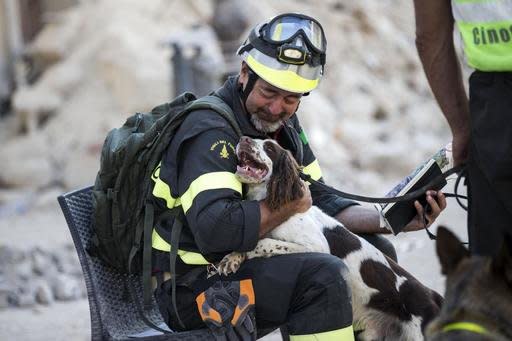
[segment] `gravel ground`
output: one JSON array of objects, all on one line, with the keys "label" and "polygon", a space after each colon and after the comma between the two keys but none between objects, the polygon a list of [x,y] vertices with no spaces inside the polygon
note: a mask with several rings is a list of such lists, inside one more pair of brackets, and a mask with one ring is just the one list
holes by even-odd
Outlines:
[{"label": "gravel ground", "polygon": [[[90,338],[90,321],[87,300],[81,300],[63,303],[58,302],[48,306],[37,306],[33,308],[20,308],[0,310],[0,340],[11,340],[15,338],[21,340],[86,340]],[[71,238],[68,232],[63,218],[56,204],[50,204],[46,208],[27,212],[23,215],[14,215],[0,218],[0,244],[9,241],[9,245],[24,247],[57,245],[71,243]],[[444,289],[444,280],[440,273],[439,266],[435,252],[435,243],[427,239],[426,234],[422,231],[399,235],[395,237],[390,237],[397,250],[399,263],[426,285],[442,293]],[[457,206],[454,200],[450,199],[449,206],[437,221],[452,228],[462,240],[467,240],[467,235],[464,229],[466,217],[465,212]],[[267,336],[264,340],[280,340],[280,335],[276,332]]]}]

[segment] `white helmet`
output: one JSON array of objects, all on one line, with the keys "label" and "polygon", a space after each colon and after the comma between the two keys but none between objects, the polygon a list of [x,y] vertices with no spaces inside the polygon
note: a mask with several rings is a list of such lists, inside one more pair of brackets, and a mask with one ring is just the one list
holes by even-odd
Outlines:
[{"label": "white helmet", "polygon": [[254,73],[267,82],[283,90],[296,93],[307,93],[316,88],[322,76],[326,58],[326,40],[322,26],[315,19],[301,14],[287,13],[275,17],[268,22],[261,23],[252,30],[248,38],[242,45],[237,52],[249,66]]}]

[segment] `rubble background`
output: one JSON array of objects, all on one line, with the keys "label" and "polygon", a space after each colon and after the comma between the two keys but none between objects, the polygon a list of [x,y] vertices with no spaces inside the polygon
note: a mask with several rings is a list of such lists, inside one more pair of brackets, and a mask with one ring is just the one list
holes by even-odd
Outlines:
[{"label": "rubble background", "polygon": [[[213,1],[131,0],[89,0],[60,14],[47,24],[29,47],[30,52],[44,71],[35,83],[19,87],[13,98],[13,114],[0,120],[0,285],[0,339],[8,339],[17,334],[22,340],[63,339],[88,339],[88,314],[83,283],[71,239],[55,198],[61,193],[92,184],[96,174],[101,146],[108,131],[124,122],[127,116],[137,111],[145,111],[173,97],[175,86],[171,80],[176,71],[172,69],[169,41],[196,42],[205,52],[204,59],[205,71],[221,73],[240,61],[223,61],[222,49],[210,24],[214,9]],[[375,196],[383,195],[412,170],[450,140],[449,130],[431,94],[416,53],[414,42],[414,20],[412,2],[404,0],[361,1],[329,0],[318,2],[312,0],[251,1],[225,1],[228,9],[239,8],[250,25],[282,12],[301,12],[317,18],[323,25],[328,41],[326,74],[318,90],[302,100],[299,115],[319,160],[328,183],[346,191]],[[443,283],[431,243],[422,231],[390,238],[398,250],[400,263],[432,288],[443,291]],[[465,216],[453,201],[439,221],[452,226],[464,238]]]}]

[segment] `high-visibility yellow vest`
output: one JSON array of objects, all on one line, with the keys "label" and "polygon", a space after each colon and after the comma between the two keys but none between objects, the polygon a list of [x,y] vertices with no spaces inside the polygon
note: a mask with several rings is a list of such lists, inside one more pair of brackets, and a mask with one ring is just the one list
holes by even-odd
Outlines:
[{"label": "high-visibility yellow vest", "polygon": [[475,69],[483,71],[512,71],[512,0],[452,0],[452,11],[458,27],[464,42],[464,50],[467,57],[468,64]]}]

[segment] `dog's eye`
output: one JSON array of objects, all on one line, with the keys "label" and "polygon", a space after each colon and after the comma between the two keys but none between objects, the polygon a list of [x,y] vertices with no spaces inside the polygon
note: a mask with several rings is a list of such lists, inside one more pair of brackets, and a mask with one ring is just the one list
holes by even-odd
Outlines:
[{"label": "dog's eye", "polygon": [[264,151],[268,153],[269,152],[273,152],[274,150],[274,146],[270,143],[265,143],[263,147]]}]

